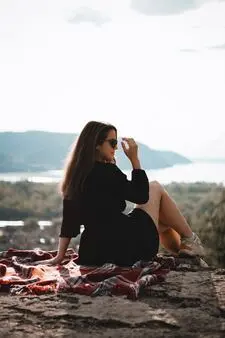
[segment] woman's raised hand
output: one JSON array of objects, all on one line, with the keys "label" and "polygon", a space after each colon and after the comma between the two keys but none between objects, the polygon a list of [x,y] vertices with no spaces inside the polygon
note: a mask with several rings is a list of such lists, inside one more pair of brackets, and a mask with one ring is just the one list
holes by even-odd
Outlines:
[{"label": "woman's raised hand", "polygon": [[131,162],[138,159],[138,146],[134,139],[132,138],[122,138],[122,140],[121,144],[124,152]]}]

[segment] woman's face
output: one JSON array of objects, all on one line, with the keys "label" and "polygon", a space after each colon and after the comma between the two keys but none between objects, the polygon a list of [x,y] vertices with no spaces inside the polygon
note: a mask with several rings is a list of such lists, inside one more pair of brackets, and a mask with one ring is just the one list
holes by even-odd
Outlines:
[{"label": "woman's face", "polygon": [[117,149],[117,135],[114,129],[113,129],[109,131],[107,136],[105,140],[102,144],[97,146],[98,153],[97,154],[97,159],[104,162],[114,162],[115,152]]}]

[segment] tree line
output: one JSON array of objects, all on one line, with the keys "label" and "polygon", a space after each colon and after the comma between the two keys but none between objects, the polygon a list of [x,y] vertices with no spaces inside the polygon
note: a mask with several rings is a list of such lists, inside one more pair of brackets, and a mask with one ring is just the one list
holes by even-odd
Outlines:
[{"label": "tree line", "polygon": [[[202,182],[194,183],[177,183],[175,182],[164,186],[165,188],[176,202],[193,229],[199,234],[206,248],[207,254],[207,262],[214,265],[221,266],[225,266],[225,190],[224,186],[213,183],[206,183]],[[0,220],[21,220],[25,221],[32,220],[33,224],[35,220],[56,220],[56,227],[58,232],[62,215],[62,198],[59,192],[59,186],[54,183],[45,184],[43,183],[33,183],[25,181],[16,183],[4,182],[0,182]],[[4,238],[1,238],[1,243],[5,244],[0,246],[0,250],[5,249],[9,243],[4,242]],[[19,243],[14,240],[13,244],[19,247]],[[25,227],[30,234],[31,227]],[[40,231],[35,227],[37,237]],[[51,230],[53,238],[55,231]]]}]

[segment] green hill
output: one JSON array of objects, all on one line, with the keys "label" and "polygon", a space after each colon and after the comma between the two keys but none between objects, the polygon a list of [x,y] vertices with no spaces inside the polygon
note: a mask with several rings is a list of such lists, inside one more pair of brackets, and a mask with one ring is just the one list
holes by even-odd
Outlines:
[{"label": "green hill", "polygon": [[[77,134],[60,133],[37,131],[29,131],[25,132],[0,132],[0,172],[31,171],[42,171],[60,169],[63,167],[66,156]],[[190,160],[176,153],[169,151],[162,151],[150,149],[146,144],[139,143],[139,152],[142,165],[145,169],[155,169],[168,167],[177,164],[183,164],[190,163]],[[131,168],[130,162],[126,157],[120,147],[120,148],[117,152],[117,163],[120,168],[124,170]]]}]

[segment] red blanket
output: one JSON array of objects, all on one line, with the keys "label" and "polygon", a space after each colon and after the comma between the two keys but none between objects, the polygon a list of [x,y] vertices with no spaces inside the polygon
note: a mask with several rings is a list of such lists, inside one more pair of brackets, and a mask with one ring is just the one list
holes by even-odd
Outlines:
[{"label": "red blanket", "polygon": [[73,249],[68,249],[63,261],[60,265],[54,266],[41,264],[35,265],[35,261],[45,260],[55,256],[57,251],[43,251],[39,249],[29,250],[22,250],[10,249],[7,251],[0,252],[0,292],[7,292],[11,294],[38,294],[62,292],[70,292],[92,296],[105,295],[125,295],[131,299],[137,299],[140,294],[149,294],[151,285],[164,281],[167,274],[171,268],[175,268],[175,259],[172,257],[155,257],[154,261],[145,262],[141,261],[136,262],[132,267],[120,267],[113,264],[105,264],[100,267],[81,266],[76,263],[78,256]]}]

